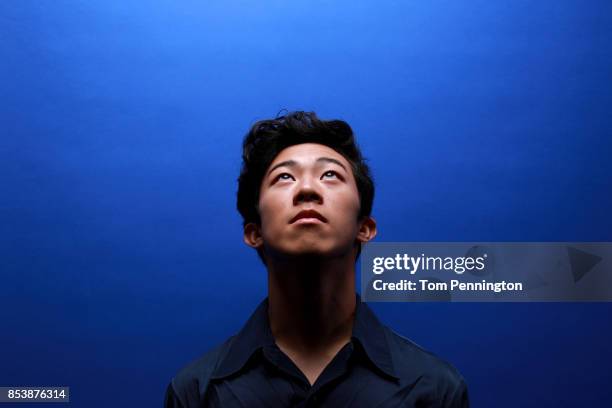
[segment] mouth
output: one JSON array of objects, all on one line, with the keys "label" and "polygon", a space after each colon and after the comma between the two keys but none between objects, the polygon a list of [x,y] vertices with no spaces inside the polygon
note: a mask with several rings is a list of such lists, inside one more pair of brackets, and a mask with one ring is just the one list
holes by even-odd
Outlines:
[{"label": "mouth", "polygon": [[326,223],[327,219],[321,215],[321,214],[314,210],[302,210],[295,216],[290,220],[289,224],[299,224],[320,223]]}]

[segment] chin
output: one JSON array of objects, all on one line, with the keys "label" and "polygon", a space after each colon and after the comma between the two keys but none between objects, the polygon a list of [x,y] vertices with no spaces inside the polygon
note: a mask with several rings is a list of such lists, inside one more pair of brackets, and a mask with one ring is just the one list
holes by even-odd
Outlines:
[{"label": "chin", "polygon": [[329,251],[319,246],[313,245],[311,246],[301,246],[287,251],[288,254],[299,257],[305,256],[309,256],[324,257],[329,255]]},{"label": "chin", "polygon": [[343,256],[352,251],[352,243],[340,242],[336,240],[332,240],[326,237],[322,237],[320,233],[316,235],[296,237],[285,237],[282,240],[279,236],[276,240],[280,245],[268,245],[268,250],[280,257],[285,259],[292,258],[300,259],[307,258],[334,258]]},{"label": "chin", "polygon": [[332,258],[340,256],[344,253],[343,248],[337,247],[338,246],[325,245],[319,241],[320,242],[308,243],[304,244],[295,246],[284,251],[287,255],[296,257],[297,258]]}]

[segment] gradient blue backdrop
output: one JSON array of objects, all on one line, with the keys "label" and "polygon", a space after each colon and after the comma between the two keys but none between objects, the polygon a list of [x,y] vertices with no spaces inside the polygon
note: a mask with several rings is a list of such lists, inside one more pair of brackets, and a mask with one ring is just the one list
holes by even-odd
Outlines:
[{"label": "gradient blue backdrop", "polygon": [[[280,109],[317,111],[323,118],[341,118],[351,123],[378,182],[374,213],[379,223],[378,241],[612,241],[612,108],[612,2],[602,1],[376,1],[241,2],[229,1],[21,1],[0,1],[0,385],[70,385],[74,407],[161,407],[165,386],[180,367],[238,330],[266,292],[266,275],[254,252],[243,245],[235,198],[242,135],[254,121],[275,116]],[[382,321],[456,365],[467,379],[474,407],[603,407],[611,404],[612,304],[372,304]]]}]

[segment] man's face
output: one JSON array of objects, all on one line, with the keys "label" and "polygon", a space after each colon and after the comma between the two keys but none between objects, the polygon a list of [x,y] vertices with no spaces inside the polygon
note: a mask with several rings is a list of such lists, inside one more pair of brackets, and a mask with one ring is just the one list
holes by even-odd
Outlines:
[{"label": "man's face", "polygon": [[[261,227],[258,231],[266,253],[270,255],[318,255],[332,257],[344,255],[351,251],[359,234],[361,224],[357,219],[360,207],[359,195],[354,177],[349,163],[343,156],[327,146],[311,143],[306,143],[288,147],[280,152],[270,165],[262,181],[260,192],[259,207]],[[246,230],[244,239],[249,243]]]}]

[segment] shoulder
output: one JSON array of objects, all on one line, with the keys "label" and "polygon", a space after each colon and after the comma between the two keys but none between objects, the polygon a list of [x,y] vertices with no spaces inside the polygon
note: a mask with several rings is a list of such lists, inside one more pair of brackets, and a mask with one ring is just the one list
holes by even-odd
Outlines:
[{"label": "shoulder", "polygon": [[421,382],[429,386],[431,390],[443,404],[443,406],[467,406],[467,386],[464,378],[461,374],[452,364],[389,328],[385,327],[388,343],[391,350],[395,372],[402,382]]},{"label": "shoulder", "polygon": [[167,402],[166,406],[186,407],[199,406],[200,401],[202,401],[206,392],[210,378],[219,361],[228,351],[231,343],[235,336],[232,336],[187,365],[180,369],[171,382],[167,391],[166,400],[173,399],[176,401],[173,406]]}]

